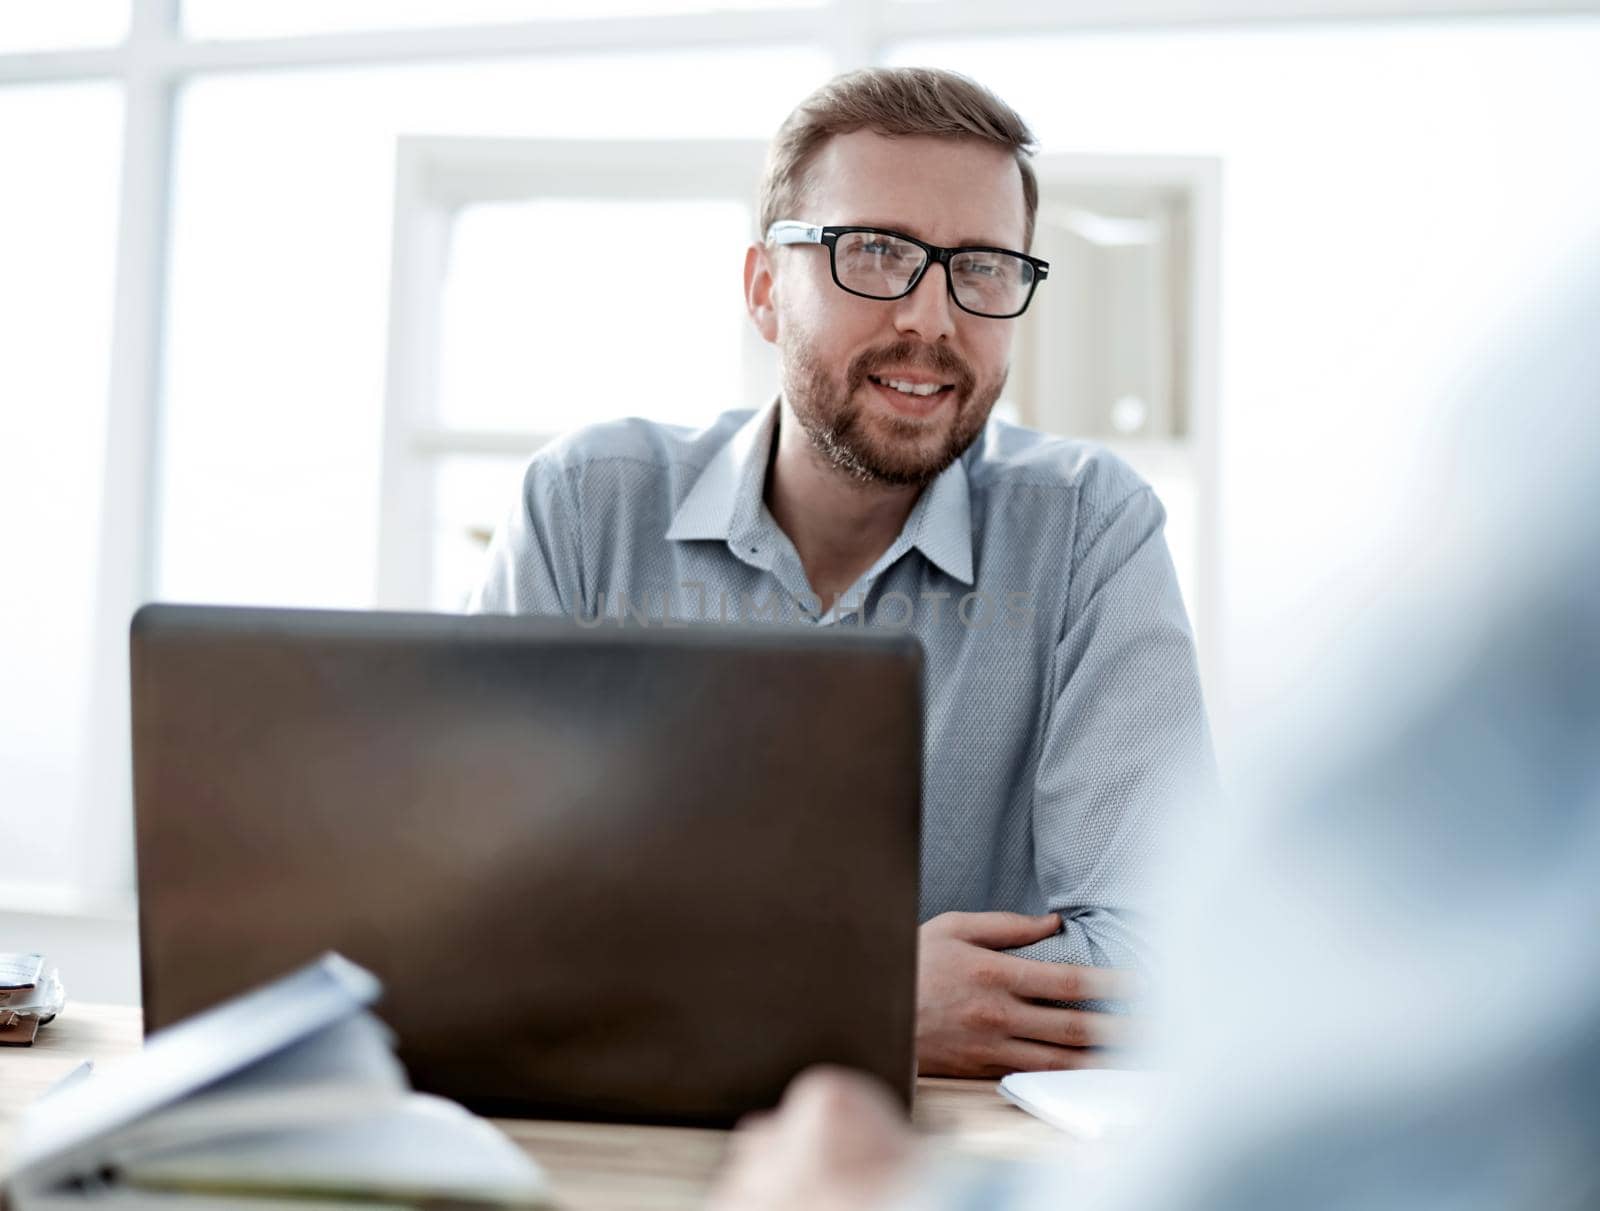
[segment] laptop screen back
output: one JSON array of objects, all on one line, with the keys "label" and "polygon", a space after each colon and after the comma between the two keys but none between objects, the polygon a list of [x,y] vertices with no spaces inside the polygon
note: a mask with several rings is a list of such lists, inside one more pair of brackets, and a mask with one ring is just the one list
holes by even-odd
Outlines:
[{"label": "laptop screen back", "polygon": [[138,613],[132,635],[136,827],[145,1022],[152,1031],[335,949],[380,976],[387,992],[377,1009],[395,1030],[415,1085],[491,1113],[719,1124],[774,1102],[796,1070],[824,1060],[874,1072],[907,1098],[912,1078],[921,740],[921,651],[906,637],[768,629],[586,630],[559,620],[153,606]]}]

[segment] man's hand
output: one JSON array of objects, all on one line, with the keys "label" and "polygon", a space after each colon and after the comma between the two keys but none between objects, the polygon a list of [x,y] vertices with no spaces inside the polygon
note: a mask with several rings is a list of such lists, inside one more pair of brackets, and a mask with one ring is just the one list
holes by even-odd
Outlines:
[{"label": "man's hand", "polygon": [[917,1065],[920,1074],[995,1078],[1012,1072],[1111,1066],[1114,1060],[1098,1049],[1128,1046],[1132,1041],[1132,1023],[1128,1016],[1059,1007],[1038,1002],[1129,999],[1138,984],[1132,971],[1052,963],[996,953],[1000,949],[1027,945],[1055,934],[1062,925],[1057,914],[1034,917],[1004,912],[963,913],[947,912],[920,926],[917,1027]]},{"label": "man's hand", "polygon": [[793,1081],[775,1112],[747,1116],[731,1139],[727,1156],[708,1205],[710,1211],[855,1211],[882,1206],[906,1178],[913,1152],[913,1137],[900,1109],[880,1085],[866,1077],[844,1069],[821,1067],[808,1070]]}]

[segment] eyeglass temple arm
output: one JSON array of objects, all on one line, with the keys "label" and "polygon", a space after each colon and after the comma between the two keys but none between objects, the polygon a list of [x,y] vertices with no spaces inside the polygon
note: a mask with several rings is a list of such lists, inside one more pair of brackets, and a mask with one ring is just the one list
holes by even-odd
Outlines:
[{"label": "eyeglass temple arm", "polygon": [[822,226],[793,220],[782,220],[772,223],[766,233],[766,242],[781,245],[801,243],[822,243]]}]

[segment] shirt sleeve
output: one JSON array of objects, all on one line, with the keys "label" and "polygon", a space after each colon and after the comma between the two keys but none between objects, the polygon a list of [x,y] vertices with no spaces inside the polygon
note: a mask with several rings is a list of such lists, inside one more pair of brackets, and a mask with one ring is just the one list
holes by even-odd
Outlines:
[{"label": "shirt sleeve", "polygon": [[1177,813],[1214,796],[1215,771],[1192,634],[1163,532],[1165,511],[1148,486],[1140,485],[1076,539],[1061,633],[1053,655],[1049,705],[1034,789],[1033,818],[1035,874],[1049,910],[1063,916],[1062,932],[1010,953],[1055,962],[1150,969],[1149,872],[1159,845],[1175,826]]},{"label": "shirt sleeve", "polygon": [[584,599],[576,497],[567,474],[555,458],[542,454],[532,460],[524,476],[522,490],[493,537],[487,553],[483,580],[468,602],[467,612],[579,616]]}]

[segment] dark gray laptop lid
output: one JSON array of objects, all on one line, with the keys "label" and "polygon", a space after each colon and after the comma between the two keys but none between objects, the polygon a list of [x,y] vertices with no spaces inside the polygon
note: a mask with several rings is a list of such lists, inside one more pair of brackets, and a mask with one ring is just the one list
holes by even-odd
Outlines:
[{"label": "dark gray laptop lid", "polygon": [[489,1112],[720,1123],[776,1100],[790,1075],[823,1060],[874,1072],[907,1098],[912,1077],[921,743],[921,650],[906,636],[783,628],[584,629],[566,620],[152,606],[138,613],[131,628],[136,822],[145,1027],[154,1030],[334,949],[374,971],[387,989],[379,1011],[395,1029],[414,1083]]}]

